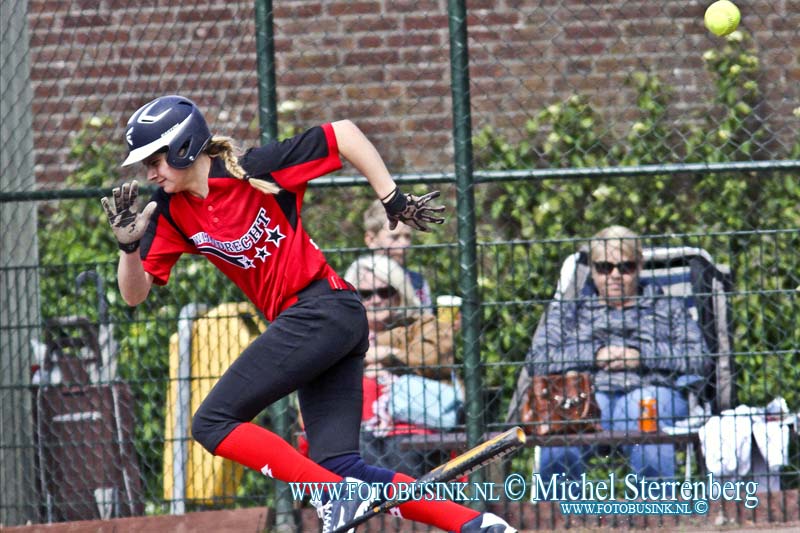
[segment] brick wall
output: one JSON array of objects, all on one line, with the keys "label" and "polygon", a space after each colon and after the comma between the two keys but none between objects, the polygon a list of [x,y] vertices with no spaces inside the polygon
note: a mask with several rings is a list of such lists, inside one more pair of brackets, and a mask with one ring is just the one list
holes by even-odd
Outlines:
[{"label": "brick wall", "polygon": [[[246,144],[257,141],[257,82],[252,1],[74,0],[29,0],[29,12],[37,174],[40,181],[56,183],[71,168],[67,158],[69,137],[92,115],[111,115],[119,126],[112,134],[120,140],[125,119],[139,105],[159,94],[181,92],[200,103],[216,131],[236,136]],[[604,2],[568,0],[476,0],[468,2],[470,69],[473,130],[490,124],[514,138],[522,137],[524,123],[542,107],[580,91],[588,95],[613,128],[621,129],[630,124],[634,96],[622,84],[632,70],[653,69],[678,90],[674,116],[684,116],[714,93],[700,57],[705,50],[721,45],[701,25],[706,1],[611,0]],[[452,158],[448,19],[445,0],[338,0],[322,2],[274,0],[279,100],[299,100],[304,108],[281,119],[303,127],[338,118],[352,118],[368,133],[395,171],[450,171]],[[743,27],[753,33],[763,69],[762,88],[767,96],[761,112],[781,146],[796,138],[797,124],[790,111],[800,104],[800,0],[754,1],[743,3]]]}]

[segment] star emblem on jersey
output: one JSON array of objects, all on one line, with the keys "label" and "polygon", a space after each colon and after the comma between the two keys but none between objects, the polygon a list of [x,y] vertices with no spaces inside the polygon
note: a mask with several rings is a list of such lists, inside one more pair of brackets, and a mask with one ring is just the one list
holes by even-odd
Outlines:
[{"label": "star emblem on jersey", "polygon": [[194,234],[190,238],[199,251],[207,255],[212,255],[231,264],[246,270],[257,268],[256,259],[262,264],[274,253],[268,250],[270,244],[278,248],[282,239],[286,237],[281,231],[279,225],[270,228],[271,219],[267,214],[265,209],[261,208],[247,230],[238,238],[222,241],[204,231]]},{"label": "star emblem on jersey", "polygon": [[270,252],[266,250],[266,246],[262,246],[264,247],[257,247],[256,249],[255,258],[260,259],[263,263],[271,254]]},{"label": "star emblem on jersey", "polygon": [[273,242],[276,246],[280,246],[280,242],[285,236],[280,231],[280,227],[281,226],[277,225],[273,228],[267,228],[267,242]]}]

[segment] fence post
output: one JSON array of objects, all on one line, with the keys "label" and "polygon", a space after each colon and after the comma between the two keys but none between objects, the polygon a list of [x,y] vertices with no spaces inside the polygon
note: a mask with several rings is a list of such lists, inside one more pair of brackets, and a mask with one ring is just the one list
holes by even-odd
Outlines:
[{"label": "fence post", "polygon": [[[37,521],[37,492],[34,485],[34,450],[31,393],[27,387],[32,359],[30,340],[39,332],[39,290],[37,265],[38,260],[36,203],[14,202],[0,207],[0,338],[0,461],[0,524],[8,525],[23,524],[28,520]],[[3,0],[0,4],[0,140],[0,193],[30,191],[35,187],[31,104],[32,98],[30,79],[27,20],[28,4],[26,0]]]},{"label": "fence post", "polygon": [[[262,145],[277,138],[277,110],[273,10],[271,0],[255,0],[255,23],[257,60],[260,139]],[[287,483],[275,479],[274,511],[276,531],[292,531],[298,529],[293,510],[293,500]],[[288,398],[283,398],[274,403],[270,408],[270,417],[274,432],[287,441],[291,441],[291,430],[288,411],[290,404]]]},{"label": "fence post", "polygon": [[[467,32],[466,8],[464,0],[448,0],[448,17],[449,21],[451,81],[455,171],[457,199],[457,231],[459,247],[459,286],[463,302],[462,311],[463,321],[462,330],[464,349],[464,365],[466,396],[466,427],[468,443],[471,447],[477,444],[483,432],[483,405],[481,368],[479,340],[480,324],[480,304],[477,283],[477,265],[473,165],[470,100],[469,95],[469,62]],[[482,477],[479,471],[475,477],[476,482]]]},{"label": "fence post", "polygon": [[277,108],[274,37],[273,10],[271,0],[255,0],[255,20],[257,63],[260,136],[260,140],[263,145],[271,140],[277,140]]}]

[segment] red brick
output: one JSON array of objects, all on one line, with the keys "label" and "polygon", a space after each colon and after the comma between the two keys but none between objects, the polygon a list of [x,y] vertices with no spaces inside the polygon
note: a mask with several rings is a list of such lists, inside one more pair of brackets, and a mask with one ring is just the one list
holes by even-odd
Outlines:
[{"label": "red brick", "polygon": [[110,24],[111,20],[109,15],[91,14],[68,14],[61,19],[63,27],[67,29],[98,27],[106,26]]},{"label": "red brick", "polygon": [[447,74],[449,70],[449,66],[443,66],[439,68],[431,66],[427,66],[411,67],[406,66],[402,67],[389,69],[387,73],[387,79],[405,82],[426,81],[441,81]]},{"label": "red brick", "polygon": [[374,32],[390,30],[394,30],[399,28],[397,20],[393,18],[381,17],[359,17],[342,21],[342,29],[345,33],[362,32]]},{"label": "red brick", "polygon": [[423,132],[449,130],[452,126],[452,122],[449,115],[438,118],[433,117],[429,118],[421,118],[407,119],[403,121],[404,130],[405,129],[409,131]]},{"label": "red brick", "polygon": [[392,34],[386,39],[386,43],[389,47],[396,48],[424,46],[440,46],[444,40],[438,32],[419,32],[413,33]]},{"label": "red brick", "polygon": [[386,3],[386,8],[387,12],[409,13],[432,12],[439,12],[441,9],[440,3],[435,0],[395,0]]},{"label": "red brick", "polygon": [[408,93],[409,97],[414,98],[437,97],[449,97],[450,93],[450,89],[449,85],[439,84],[441,85],[433,85],[426,84],[418,86],[413,86],[408,88]]},{"label": "red brick", "polygon": [[381,13],[381,7],[378,2],[358,1],[348,1],[346,2],[326,2],[325,7],[327,14],[335,17],[351,15],[376,14]]},{"label": "red brick", "polygon": [[604,24],[590,24],[584,23],[568,26],[564,29],[564,33],[567,38],[571,39],[586,40],[619,37],[620,34],[618,28]]},{"label": "red brick", "polygon": [[448,63],[449,61],[448,51],[446,49],[431,47],[422,48],[408,49],[400,52],[400,58],[403,64],[423,64]]},{"label": "red brick", "polygon": [[228,20],[237,20],[229,9],[218,7],[213,8],[197,9],[181,9],[176,11],[177,22],[201,22],[216,21],[217,23]]},{"label": "red brick", "polygon": [[338,85],[345,84],[378,83],[383,82],[386,76],[385,69],[378,66],[373,65],[369,67],[353,69],[351,66],[346,69],[341,68],[331,73],[328,79],[329,83]]},{"label": "red brick", "polygon": [[381,35],[375,34],[371,34],[357,39],[357,45],[359,49],[370,48],[378,48],[384,46],[384,39]]},{"label": "red brick", "polygon": [[470,28],[474,25],[499,26],[504,26],[505,28],[512,27],[520,22],[520,16],[518,12],[509,12],[501,13],[494,11],[476,14],[470,10],[468,13],[468,24]]},{"label": "red brick", "polygon": [[397,62],[400,54],[396,51],[388,50],[384,50],[380,51],[365,52],[355,51],[346,53],[343,58],[343,64],[348,65],[383,65]]},{"label": "red brick", "polygon": [[279,19],[292,18],[296,19],[301,18],[316,18],[322,16],[322,3],[307,4],[301,5],[294,5],[283,2],[273,2],[273,19]]},{"label": "red brick", "polygon": [[407,16],[402,18],[402,28],[406,31],[415,32],[415,31],[439,29],[447,29],[449,26],[447,17],[443,15],[432,15],[428,16]]}]

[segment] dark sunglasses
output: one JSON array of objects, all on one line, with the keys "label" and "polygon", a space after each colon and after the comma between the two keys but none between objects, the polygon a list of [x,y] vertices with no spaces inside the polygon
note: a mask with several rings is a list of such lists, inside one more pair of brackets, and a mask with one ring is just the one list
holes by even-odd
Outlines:
[{"label": "dark sunglasses", "polygon": [[373,295],[377,295],[379,299],[385,300],[393,297],[398,294],[398,290],[390,286],[383,287],[377,288],[373,290],[365,289],[358,289],[358,293],[363,300],[369,300]]},{"label": "dark sunglasses", "polygon": [[604,261],[592,262],[593,267],[599,274],[608,275],[616,268],[621,274],[631,274],[637,271],[638,265],[636,261],[624,261],[619,263],[615,263]]}]

